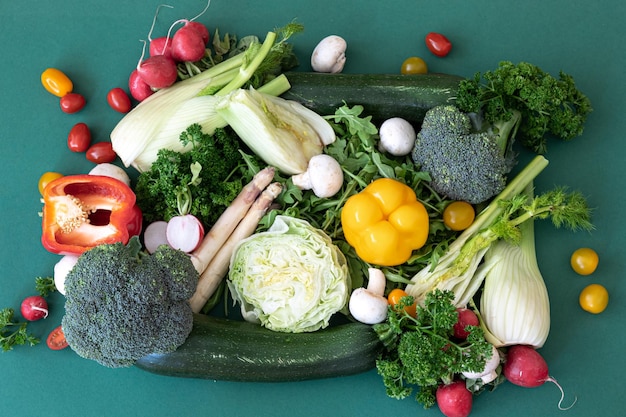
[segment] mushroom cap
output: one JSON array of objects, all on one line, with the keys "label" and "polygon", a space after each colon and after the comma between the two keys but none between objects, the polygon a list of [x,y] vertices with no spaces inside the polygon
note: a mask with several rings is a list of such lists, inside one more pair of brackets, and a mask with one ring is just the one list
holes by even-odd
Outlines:
[{"label": "mushroom cap", "polygon": [[343,172],[338,162],[331,156],[325,154],[321,154],[312,157],[309,161],[307,170],[305,173],[292,176],[292,181],[298,188],[306,190],[311,189],[317,197],[326,198],[333,196],[340,190],[343,184]]},{"label": "mushroom cap", "polygon": [[360,322],[367,324],[375,324],[383,322],[386,319],[388,310],[388,302],[386,298],[372,293],[372,292],[364,288],[357,288],[351,295],[349,303],[349,311],[354,318]]},{"label": "mushroom cap", "polygon": [[397,117],[396,117],[385,120],[379,129],[379,134],[380,138],[379,149],[392,155],[397,156],[401,156],[408,155],[414,147],[417,135],[413,126],[407,120]]},{"label": "mushroom cap", "polygon": [[342,71],[346,60],[345,52],[347,48],[347,43],[342,37],[335,35],[331,35],[322,39],[315,48],[311,57],[311,66],[315,72],[330,73],[338,73]]}]

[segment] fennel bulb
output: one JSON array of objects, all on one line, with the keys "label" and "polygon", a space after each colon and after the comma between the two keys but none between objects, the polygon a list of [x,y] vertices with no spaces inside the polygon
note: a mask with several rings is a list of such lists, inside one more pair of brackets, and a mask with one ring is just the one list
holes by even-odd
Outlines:
[{"label": "fennel bulb", "polygon": [[550,303],[546,286],[538,266],[535,249],[534,222],[528,221],[520,225],[520,240],[516,243],[500,240],[493,244],[485,254],[485,263],[480,267],[484,276],[484,286],[480,302],[480,311],[483,321],[486,340],[498,347],[520,344],[530,345],[536,348],[542,347],[546,340],[550,329]]},{"label": "fennel bulb", "polygon": [[266,94],[252,89],[239,89],[220,99],[216,106],[216,113],[225,120],[245,143],[251,148],[253,152],[268,164],[289,175],[301,174],[306,172],[310,158],[322,154],[324,146],[335,141],[335,134],[331,125],[321,116],[297,102]]},{"label": "fennel bulb", "polygon": [[227,282],[234,299],[240,304],[243,317],[248,321],[257,321],[271,330],[285,332],[311,332],[328,326],[330,317],[345,307],[348,301],[351,285],[346,258],[340,250],[324,232],[313,227],[306,221],[288,216],[278,215],[269,229],[265,232],[257,233],[241,241],[235,248],[231,258],[229,276]]}]

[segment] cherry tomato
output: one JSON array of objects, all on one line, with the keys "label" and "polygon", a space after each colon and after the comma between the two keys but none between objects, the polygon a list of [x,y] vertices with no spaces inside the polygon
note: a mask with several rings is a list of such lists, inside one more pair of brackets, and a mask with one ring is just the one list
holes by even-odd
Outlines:
[{"label": "cherry tomato", "polygon": [[459,231],[464,230],[470,226],[474,220],[475,216],[475,211],[472,205],[464,201],[454,201],[445,207],[443,215],[444,224],[452,230],[455,231]]},{"label": "cherry tomato", "polygon": [[575,250],[571,256],[570,261],[571,266],[575,272],[581,275],[589,275],[593,273],[596,269],[598,265],[599,261],[599,257],[597,253],[592,249],[588,248],[580,248]]},{"label": "cherry tomato", "polygon": [[47,340],[47,344],[50,349],[55,350],[61,350],[69,346],[66,339],[61,326],[59,326],[52,330],[52,332],[48,335]]},{"label": "cherry tomato", "polygon": [[86,124],[81,122],[74,125],[70,131],[68,135],[68,142],[67,140],[68,148],[73,152],[86,152],[89,147],[91,143],[91,133],[89,128]]},{"label": "cherry tomato", "polygon": [[594,314],[598,314],[604,311],[608,305],[609,297],[608,292],[605,287],[599,284],[590,284],[581,291],[579,298],[580,306],[586,311]]},{"label": "cherry tomato", "polygon": [[43,191],[48,184],[53,181],[59,178],[63,177],[63,174],[56,172],[46,172],[40,176],[38,183],[38,187],[39,191],[43,196]]},{"label": "cherry tomato", "polygon": [[112,147],[111,142],[99,142],[92,145],[87,149],[86,154],[86,158],[90,161],[97,164],[104,163],[110,163],[114,161],[116,157],[116,155]]},{"label": "cherry tomato", "polygon": [[452,45],[448,38],[443,35],[435,32],[431,32],[426,35],[425,40],[427,46],[430,51],[435,55],[440,57],[444,57],[451,51]]},{"label": "cherry tomato", "polygon": [[416,57],[409,57],[402,63],[401,70],[401,74],[424,74],[428,73],[428,68],[426,62],[422,58]]},{"label": "cherry tomato", "polygon": [[71,80],[61,71],[57,69],[53,68],[47,68],[41,75],[41,80],[42,84],[47,91],[56,96],[61,97],[65,96],[67,94],[72,92],[73,88],[73,84]]},{"label": "cherry tomato", "polygon": [[132,107],[130,98],[127,94],[123,89],[118,87],[110,90],[107,95],[107,101],[110,107],[116,111],[123,113],[128,113]]},{"label": "cherry tomato", "polygon": [[[408,295],[405,291],[399,288],[391,290],[388,296],[388,302],[391,306],[395,307],[399,303],[402,298]],[[415,312],[417,307],[415,302],[410,306],[405,306],[404,309],[411,317],[416,317],[417,313]]]},{"label": "cherry tomato", "polygon": [[62,111],[69,114],[75,113],[81,110],[85,107],[86,101],[84,97],[80,94],[76,93],[69,93],[60,98],[60,106]]}]

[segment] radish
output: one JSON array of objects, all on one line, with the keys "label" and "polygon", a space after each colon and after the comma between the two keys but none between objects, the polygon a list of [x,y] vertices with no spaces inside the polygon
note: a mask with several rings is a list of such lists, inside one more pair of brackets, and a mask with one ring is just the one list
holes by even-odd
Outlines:
[{"label": "radish", "polygon": [[33,321],[39,320],[48,316],[48,305],[45,299],[42,296],[39,295],[35,296],[30,296],[24,299],[21,305],[21,314],[26,320]]},{"label": "radish", "polygon": [[210,35],[207,27],[203,24],[199,22],[193,21],[189,21],[185,26],[194,29],[201,37],[205,45],[207,45],[209,41],[210,37]]},{"label": "radish", "polygon": [[472,394],[466,387],[465,382],[460,379],[449,384],[439,386],[436,392],[436,398],[437,404],[441,412],[447,417],[467,417],[470,413],[472,408],[473,398]]},{"label": "radish", "polygon": [[559,402],[559,409],[563,410],[571,408],[576,401],[569,407],[565,408],[560,407],[564,396],[564,390],[553,377],[549,376],[549,372],[547,364],[543,357],[531,346],[526,345],[513,345],[508,350],[506,360],[503,366],[503,375],[512,383],[522,387],[531,388],[540,386],[547,382],[552,382],[557,386],[561,393],[561,399]]},{"label": "radish", "polygon": [[175,23],[186,22],[184,26],[177,31],[172,38],[171,54],[173,59],[177,61],[184,62],[188,61],[191,62],[197,61],[203,58],[205,54],[206,46],[202,36],[194,26],[190,26],[191,22],[183,20]]},{"label": "radish", "polygon": [[155,221],[147,226],[144,232],[144,245],[146,249],[150,253],[154,253],[159,246],[164,245],[169,245],[167,238],[166,232],[168,223],[164,221]]},{"label": "radish", "polygon": [[153,89],[159,89],[169,87],[176,81],[178,76],[176,63],[173,60],[162,55],[157,55],[148,58],[139,64],[137,68],[138,74],[145,83]]},{"label": "radish", "polygon": [[465,329],[467,325],[472,326],[479,326],[479,320],[476,314],[471,309],[465,308],[457,308],[458,318],[457,322],[453,328],[454,333],[454,337],[465,340],[469,334]]},{"label": "radish", "polygon": [[153,56],[162,55],[168,58],[173,59],[172,54],[172,39],[166,36],[154,39],[150,41],[149,50],[150,55]]},{"label": "radish", "polygon": [[54,266],[54,282],[58,292],[65,296],[65,279],[68,274],[74,267],[78,260],[79,256],[75,255],[64,255]]},{"label": "radish", "polygon": [[204,229],[200,221],[194,216],[189,214],[172,217],[167,224],[166,232],[167,242],[174,248],[189,253],[198,247],[202,241],[204,236]]},{"label": "radish", "polygon": [[137,68],[131,72],[129,79],[129,90],[131,94],[134,99],[141,102],[154,93],[154,92],[146,82],[140,77]]}]

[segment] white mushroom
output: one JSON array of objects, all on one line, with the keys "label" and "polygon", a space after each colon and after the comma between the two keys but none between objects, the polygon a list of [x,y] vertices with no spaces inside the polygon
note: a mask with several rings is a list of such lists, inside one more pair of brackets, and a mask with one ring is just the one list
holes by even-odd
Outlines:
[{"label": "white mushroom", "polygon": [[379,144],[379,150],[395,156],[401,156],[408,155],[414,147],[417,135],[412,125],[404,119],[398,117],[394,117],[386,120],[381,126],[379,130],[380,141]]},{"label": "white mushroom", "polygon": [[126,171],[120,167],[116,165],[109,163],[100,163],[95,166],[89,173],[89,175],[98,175],[111,177],[121,181],[130,186],[131,181]]},{"label": "white mushroom", "polygon": [[321,154],[312,157],[309,161],[307,169],[304,173],[292,176],[292,181],[295,186],[303,190],[312,190],[317,197],[326,198],[333,196],[340,190],[343,184],[343,172],[338,162],[331,156],[325,154]]},{"label": "white mushroom", "polygon": [[463,372],[462,375],[469,379],[481,379],[483,383],[487,384],[495,379],[498,375],[496,371],[500,363],[500,357],[499,352],[496,347],[492,345],[492,353],[491,358],[487,361],[483,370],[479,372]]},{"label": "white mushroom", "polygon": [[357,288],[352,292],[349,303],[349,310],[352,316],[360,322],[367,324],[373,324],[380,323],[386,319],[388,310],[388,302],[384,295],[386,283],[386,279],[383,272],[379,269],[373,268],[368,268],[369,280],[367,288]]},{"label": "white mushroom", "polygon": [[65,255],[55,264],[53,269],[54,273],[54,280],[55,286],[57,290],[60,294],[65,295],[65,280],[67,275],[71,271],[78,260],[79,256],[75,255]]},{"label": "white mushroom", "polygon": [[311,57],[311,65],[313,70],[317,72],[328,73],[338,73],[342,71],[345,64],[346,58],[345,54],[347,47],[347,43],[342,37],[335,35],[330,35],[321,40],[315,48]]}]

